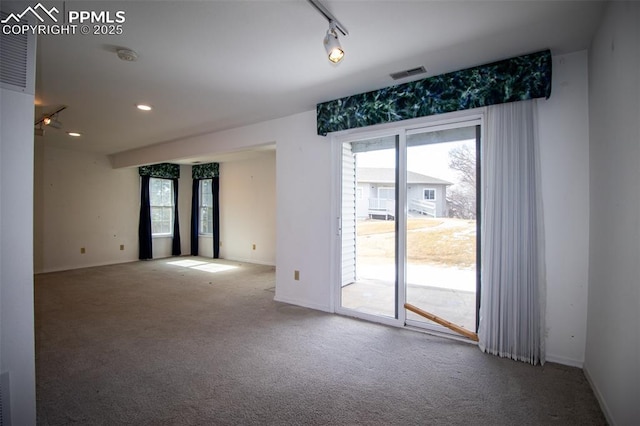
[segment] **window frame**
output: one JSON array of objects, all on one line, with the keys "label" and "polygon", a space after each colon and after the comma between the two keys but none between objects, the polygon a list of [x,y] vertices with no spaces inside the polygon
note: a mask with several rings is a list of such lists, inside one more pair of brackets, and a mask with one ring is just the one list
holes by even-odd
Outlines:
[{"label": "window frame", "polygon": [[[174,206],[175,190],[172,179],[158,178],[151,177],[149,181],[149,194],[150,192],[149,200],[152,238],[160,238],[173,237],[174,232],[173,228],[175,205]],[[167,183],[170,187],[168,205],[166,200],[162,199],[164,194],[161,190],[160,196],[162,204],[156,204],[157,199],[153,191],[154,184],[156,181],[160,181],[164,187]],[[167,222],[168,222],[168,232],[154,232],[155,225],[160,221],[154,220],[154,209],[162,209],[163,215],[162,213],[163,218],[160,222],[161,226]],[[168,221],[164,219],[164,212],[169,211],[169,217]]]},{"label": "window frame", "polygon": [[[435,188],[423,188],[423,200],[430,201],[436,201],[437,196],[437,192]],[[427,191],[429,191],[433,193],[433,198],[428,198],[426,195]]]},{"label": "window frame", "polygon": [[[199,236],[209,237],[213,236],[213,190],[212,192],[213,184],[213,178],[207,179],[201,179],[199,183],[198,217],[198,232]],[[210,211],[209,219],[207,222],[207,227],[212,232],[203,232],[204,227],[203,224],[203,209],[206,209]],[[210,193],[206,194],[210,199],[210,206],[204,205],[205,201],[204,192],[205,185],[202,184],[206,181],[210,182]]]}]

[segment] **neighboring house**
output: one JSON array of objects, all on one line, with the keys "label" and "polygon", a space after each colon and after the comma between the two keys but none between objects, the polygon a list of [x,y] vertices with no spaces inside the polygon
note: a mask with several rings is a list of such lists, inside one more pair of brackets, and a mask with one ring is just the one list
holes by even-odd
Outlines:
[{"label": "neighboring house", "polygon": [[[387,219],[395,217],[395,169],[389,168],[370,168],[358,167],[356,171],[357,193],[356,213],[358,218],[381,218]],[[434,217],[447,217],[447,210],[446,193],[447,187],[454,183],[425,175],[408,171],[407,180],[408,191],[407,192],[409,212]]]}]

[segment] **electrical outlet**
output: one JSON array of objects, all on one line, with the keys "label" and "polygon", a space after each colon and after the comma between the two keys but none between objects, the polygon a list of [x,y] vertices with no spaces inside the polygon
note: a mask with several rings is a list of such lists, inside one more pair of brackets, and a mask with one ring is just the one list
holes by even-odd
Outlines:
[{"label": "electrical outlet", "polygon": [[220,240],[219,245],[219,247],[222,247],[222,243]]},{"label": "electrical outlet", "polygon": [[86,252],[85,248],[83,247],[80,248],[80,253],[83,254],[87,253]]},{"label": "electrical outlet", "polygon": [[299,281],[300,277],[300,272],[298,270],[294,270],[294,280]]},{"label": "electrical outlet", "polygon": [[124,250],[124,246],[122,243],[120,246],[120,250],[123,251]]}]

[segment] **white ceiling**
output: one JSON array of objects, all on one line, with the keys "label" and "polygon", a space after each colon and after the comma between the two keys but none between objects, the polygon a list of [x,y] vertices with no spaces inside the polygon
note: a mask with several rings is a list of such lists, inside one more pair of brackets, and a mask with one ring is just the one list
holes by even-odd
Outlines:
[{"label": "white ceiling", "polygon": [[[67,10],[126,11],[123,35],[51,35],[38,38],[36,118],[61,105],[69,106],[59,117],[64,126],[62,130],[48,130],[41,141],[51,145],[108,154],[203,133],[227,129],[313,109],[318,103],[411,80],[392,81],[390,73],[423,65],[427,70],[426,77],[550,48],[554,55],[587,48],[602,13],[603,2],[559,1],[323,1],[325,6],[349,29],[349,36],[340,38],[346,53],[344,61],[335,67],[326,60],[322,40],[329,24],[306,0],[260,1],[185,1],[65,2]],[[136,62],[122,62],[115,54],[116,47],[131,48],[140,55]],[[150,103],[155,109],[145,114],[134,107],[138,103]],[[82,131],[82,138],[70,138],[64,131]]]}]

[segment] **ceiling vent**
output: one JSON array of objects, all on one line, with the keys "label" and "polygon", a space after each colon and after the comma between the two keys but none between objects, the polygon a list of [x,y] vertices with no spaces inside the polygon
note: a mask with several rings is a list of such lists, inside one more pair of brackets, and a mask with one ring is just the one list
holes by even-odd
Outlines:
[{"label": "ceiling vent", "polygon": [[[4,31],[0,35],[0,82],[2,88],[25,93],[35,94],[34,61],[35,36],[28,32],[17,34],[5,34]],[[0,11],[0,16],[3,21],[10,15],[4,11]],[[21,24],[26,24],[26,21],[20,21]]]},{"label": "ceiling vent", "polygon": [[397,80],[422,74],[426,73],[426,70],[424,66],[420,66],[420,67],[415,68],[390,74],[390,77],[395,80]]}]

